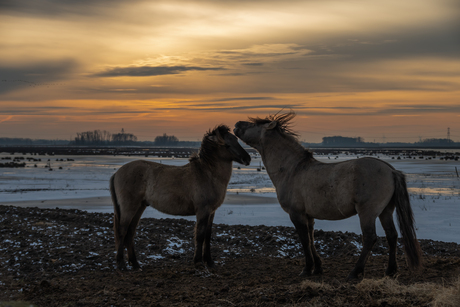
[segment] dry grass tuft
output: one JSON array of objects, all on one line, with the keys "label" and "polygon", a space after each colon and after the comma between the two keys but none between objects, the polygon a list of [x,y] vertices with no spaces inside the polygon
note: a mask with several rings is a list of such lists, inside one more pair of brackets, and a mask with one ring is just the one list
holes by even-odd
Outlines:
[{"label": "dry grass tuft", "polygon": [[301,289],[307,289],[317,291],[321,290],[326,291],[330,291],[334,289],[331,285],[324,283],[320,283],[309,280],[304,280],[301,284]]},{"label": "dry grass tuft", "polygon": [[[431,283],[417,283],[409,285],[400,284],[397,280],[386,277],[381,279],[364,279],[359,283],[355,285],[347,283],[336,285],[332,285],[322,282],[316,282],[309,280],[304,280],[299,287],[308,294],[314,296],[304,306],[314,307],[331,306],[341,306],[348,303],[356,304],[356,306],[383,305],[412,306],[454,307],[460,306],[460,278],[450,285],[443,285]],[[360,297],[359,303],[349,299],[354,297]],[[293,306],[301,306],[296,304]]]},{"label": "dry grass tuft", "polygon": [[410,297],[415,298],[419,302],[429,303],[431,306],[440,307],[455,307],[460,306],[460,278],[451,286],[444,287],[440,285],[429,283],[407,285],[402,285],[396,280],[389,278],[384,278],[379,280],[365,279],[356,285],[356,289],[363,294],[375,293],[377,292],[381,293],[386,297],[385,302],[392,304],[401,304]]},{"label": "dry grass tuft", "polygon": [[434,297],[432,304],[435,307],[450,307],[450,306],[454,307],[460,306],[460,278],[459,278],[453,283],[452,287],[444,287],[438,291]]},{"label": "dry grass tuft", "polygon": [[380,279],[363,279],[360,283],[356,285],[356,289],[361,292],[378,292],[389,294],[397,294],[406,295],[410,294],[426,296],[433,291],[436,291],[440,286],[433,284],[426,283],[422,284],[415,284],[407,286],[400,284],[397,280],[387,277]]}]

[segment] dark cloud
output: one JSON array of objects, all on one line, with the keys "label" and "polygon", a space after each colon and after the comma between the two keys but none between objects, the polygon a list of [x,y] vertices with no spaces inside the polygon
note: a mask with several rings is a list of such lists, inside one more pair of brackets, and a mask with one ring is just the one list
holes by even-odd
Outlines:
[{"label": "dark cloud", "polygon": [[104,14],[107,10],[115,7],[125,2],[121,0],[77,0],[79,1],[71,0],[2,0],[0,3],[0,10],[2,14],[23,15],[47,16],[49,17],[63,15],[85,15],[83,16]]},{"label": "dark cloud", "polygon": [[170,108],[166,107],[159,108],[155,108],[155,110],[176,110],[180,108],[180,110],[199,111],[209,111],[213,112],[220,111],[218,112],[225,111],[231,111],[235,112],[262,109],[292,109],[298,107],[298,105],[288,104],[264,105],[255,105],[237,106],[226,104],[213,105],[207,104],[197,104],[195,105],[190,105]]},{"label": "dark cloud", "polygon": [[225,98],[214,100],[210,100],[213,102],[219,102],[236,101],[242,101],[259,100],[273,100],[277,98],[271,97],[234,97],[232,98]]},{"label": "dark cloud", "polygon": [[0,66],[0,93],[4,93],[28,87],[46,86],[53,85],[62,85],[61,82],[65,81],[72,72],[74,72],[77,66],[77,62],[70,59],[64,59],[66,60],[54,61],[46,61],[35,64],[12,66]]},{"label": "dark cloud", "polygon": [[142,66],[138,67],[118,67],[94,74],[93,76],[100,77],[107,77],[130,76],[137,77],[166,75],[179,74],[183,72],[190,71],[210,71],[225,70],[225,68],[219,67],[209,67],[187,66]]},{"label": "dark cloud", "polygon": [[64,114],[67,115],[71,114],[75,114],[81,109],[77,108],[60,106],[40,106],[42,107],[35,106],[31,107],[29,106],[25,107],[19,106],[13,107],[3,107],[1,111],[3,114],[14,115],[54,115],[58,114],[60,115]]},{"label": "dark cloud", "polygon": [[377,108],[367,107],[330,107],[326,106],[322,107],[311,107],[297,106],[295,111],[299,114],[313,116],[374,116],[385,115],[383,116],[393,115],[410,116],[432,114],[438,113],[442,114],[447,113],[456,113],[460,112],[460,105],[436,105],[420,104],[418,105],[389,105]]},{"label": "dark cloud", "polygon": [[242,51],[229,51],[223,50],[225,51],[219,51],[216,53],[229,56],[231,55],[234,58],[240,58],[257,57],[262,58],[275,57],[279,57],[289,55],[294,55],[298,53],[296,52],[270,52],[264,53],[260,52]]},{"label": "dark cloud", "polygon": [[[347,38],[337,38],[329,39],[317,46],[310,45],[307,48],[314,51],[304,56],[340,56],[343,61],[369,61],[385,59],[398,59],[413,58],[419,56],[460,58],[460,22],[446,21],[444,23],[423,25],[418,25],[415,27],[408,27],[395,31],[388,31],[384,33],[375,33],[371,36],[362,34],[359,34],[353,37],[351,32]],[[460,21],[460,13],[458,17]]]},{"label": "dark cloud", "polygon": [[249,66],[263,66],[264,64],[265,63],[258,62],[255,62],[251,63],[242,63],[242,65]]}]

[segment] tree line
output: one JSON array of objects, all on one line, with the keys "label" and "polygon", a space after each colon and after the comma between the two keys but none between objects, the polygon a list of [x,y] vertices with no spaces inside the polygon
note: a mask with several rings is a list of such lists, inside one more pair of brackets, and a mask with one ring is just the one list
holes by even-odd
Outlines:
[{"label": "tree line", "polygon": [[105,130],[98,130],[81,132],[77,132],[77,135],[74,140],[74,145],[115,145],[119,144],[128,145],[132,144],[137,141],[137,137],[133,134],[124,132],[123,128],[121,133],[112,134]]},{"label": "tree line", "polygon": [[73,145],[138,145],[141,143],[145,145],[162,146],[176,146],[180,143],[178,138],[173,135],[167,135],[165,132],[163,135],[155,137],[155,141],[153,142],[138,142],[138,138],[133,134],[127,133],[122,129],[121,133],[112,134],[105,130],[96,130],[92,131],[78,132],[73,142],[72,141]]}]

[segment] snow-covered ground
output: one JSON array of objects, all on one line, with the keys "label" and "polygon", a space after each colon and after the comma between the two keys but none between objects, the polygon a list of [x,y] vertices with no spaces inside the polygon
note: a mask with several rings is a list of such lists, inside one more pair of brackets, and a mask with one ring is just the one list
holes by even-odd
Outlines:
[{"label": "snow-covered ground", "polygon": [[[122,165],[140,157],[114,156],[36,156],[26,155],[22,161],[27,163],[26,168],[0,168],[0,204],[33,200],[51,200],[102,197],[109,197],[108,182],[111,175]],[[390,163],[396,168],[406,173],[419,238],[460,243],[460,180],[457,176],[455,166],[460,171],[460,162],[426,157],[422,159],[418,157],[409,159],[380,155],[379,158]],[[232,177],[228,189],[228,195],[239,193],[263,197],[259,202],[237,203],[226,202],[216,211],[215,223],[278,226],[292,226],[288,216],[274,200],[276,196],[274,188],[258,156],[253,158],[251,165],[247,167],[235,163]],[[316,221],[315,228],[326,230],[360,232],[359,221],[356,216],[342,221]],[[188,163],[187,159],[142,157],[142,159],[173,165],[182,165]],[[314,157],[324,162],[338,162],[358,157],[344,154]],[[91,209],[90,204],[83,209],[92,212],[114,212],[110,205],[98,206]],[[161,218],[170,216],[162,214],[148,207],[143,216]],[[0,153],[0,159],[10,156],[11,160],[0,160],[0,163],[11,162],[13,158],[21,156]],[[385,234],[377,221],[377,230],[379,235]],[[27,158],[41,159],[41,161],[28,161]],[[193,216],[186,219],[195,220]],[[49,165],[53,170],[49,171]]]}]

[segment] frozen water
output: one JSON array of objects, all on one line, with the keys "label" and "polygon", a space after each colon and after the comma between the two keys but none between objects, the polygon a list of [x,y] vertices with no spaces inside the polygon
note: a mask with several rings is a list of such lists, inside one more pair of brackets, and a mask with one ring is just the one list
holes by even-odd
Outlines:
[{"label": "frozen water", "polygon": [[[20,202],[31,200],[40,200],[44,201],[66,199],[74,199],[96,197],[106,197],[110,195],[108,185],[109,178],[121,165],[140,157],[116,156],[24,156],[42,160],[28,163],[25,168],[0,168],[0,203]],[[460,168],[460,162],[451,160],[447,161],[438,158],[429,160],[421,159],[402,159],[381,155],[379,158],[391,164],[396,168],[406,173],[412,206],[415,217],[418,237],[421,238],[460,243],[460,181],[455,172],[455,167]],[[268,202],[262,204],[242,203],[224,203],[216,212],[215,223],[278,226],[292,226],[288,216],[273,199],[276,195],[275,190],[267,174],[259,157],[254,157],[249,167],[235,163],[228,190],[228,195],[237,193],[265,197]],[[358,217],[354,217],[339,221],[328,221],[316,220],[315,228],[324,230],[361,232]],[[143,157],[141,159],[172,165],[182,165],[189,163],[187,159]],[[317,159],[326,163],[339,162],[358,157],[341,154],[337,156],[318,155]],[[93,205],[89,204],[84,207],[74,207],[92,212],[113,212],[111,205]],[[175,218],[161,213],[149,207],[142,217]],[[385,234],[377,221],[377,230],[379,235]],[[8,156],[16,157],[5,153],[0,153],[0,158]],[[195,220],[194,216],[181,218]],[[49,171],[49,165],[53,170]]]}]

